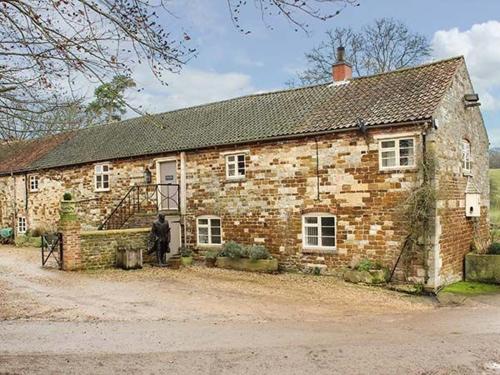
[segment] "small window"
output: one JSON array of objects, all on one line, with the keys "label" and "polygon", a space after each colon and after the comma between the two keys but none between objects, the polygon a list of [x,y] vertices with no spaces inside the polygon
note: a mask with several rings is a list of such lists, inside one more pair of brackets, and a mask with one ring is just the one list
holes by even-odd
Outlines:
[{"label": "small window", "polygon": [[463,171],[465,174],[469,174],[471,170],[471,149],[470,142],[466,140],[462,140],[462,165]]},{"label": "small window", "polygon": [[245,176],[246,165],[245,158],[245,154],[235,154],[226,156],[226,177],[230,179],[244,178]]},{"label": "small window", "polygon": [[386,169],[409,168],[415,166],[415,142],[414,138],[402,138],[400,139],[392,139],[380,140],[379,147],[379,164],[381,169]]},{"label": "small window", "polygon": [[29,187],[31,192],[37,192],[39,189],[39,176],[35,175],[31,175],[29,179]]},{"label": "small window", "polygon": [[315,249],[336,250],[336,216],[329,214],[308,214],[303,216],[303,247],[306,249]]},{"label": "small window", "polygon": [[22,234],[26,233],[27,229],[26,217],[18,217],[17,230],[17,232]]},{"label": "small window", "polygon": [[197,218],[197,241],[198,245],[222,245],[221,219],[219,217],[211,216],[206,216]]},{"label": "small window", "polygon": [[109,182],[109,175],[110,171],[109,166],[110,165],[104,164],[100,165],[96,165],[95,168],[95,190],[98,191],[107,191],[110,189]]}]

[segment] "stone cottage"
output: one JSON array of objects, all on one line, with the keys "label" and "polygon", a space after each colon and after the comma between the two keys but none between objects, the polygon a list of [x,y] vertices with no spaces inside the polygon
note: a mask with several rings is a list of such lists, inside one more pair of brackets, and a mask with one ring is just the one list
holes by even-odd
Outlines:
[{"label": "stone cottage", "polygon": [[352,79],[352,68],[341,58],[333,67],[331,83],[254,95],[154,115],[150,115],[23,143],[3,145],[0,151],[0,221],[2,226],[13,226],[19,234],[38,227],[46,228],[56,225],[60,200],[64,192],[71,192],[77,201],[80,219],[86,229],[106,229],[149,225],[152,213],[163,209],[177,227],[176,247],[182,243],[200,250],[219,247],[226,241],[265,245],[278,259],[283,268],[300,268],[318,264],[331,272],[367,257],[392,268],[400,256],[411,225],[405,212],[409,196],[423,184],[422,161],[432,157],[437,165],[428,177],[437,197],[429,212],[428,251],[416,257],[405,272],[407,278],[435,287],[461,278],[463,258],[473,245],[487,240],[489,223],[488,138],[464,59],[457,57],[412,68]]}]

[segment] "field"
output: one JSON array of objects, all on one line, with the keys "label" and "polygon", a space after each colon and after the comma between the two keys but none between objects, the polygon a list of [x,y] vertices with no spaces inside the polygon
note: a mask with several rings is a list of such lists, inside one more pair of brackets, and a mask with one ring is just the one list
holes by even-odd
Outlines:
[{"label": "field", "polygon": [[[490,169],[490,178],[492,182],[491,185],[492,188],[491,192],[491,209],[490,213],[491,217],[491,222],[500,227],[500,169]],[[496,189],[493,189],[494,186],[496,186]]]}]

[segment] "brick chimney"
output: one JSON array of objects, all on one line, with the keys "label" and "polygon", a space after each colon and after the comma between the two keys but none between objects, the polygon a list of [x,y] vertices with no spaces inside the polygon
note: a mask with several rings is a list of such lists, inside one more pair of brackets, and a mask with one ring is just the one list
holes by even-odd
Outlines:
[{"label": "brick chimney", "polygon": [[352,66],[345,61],[345,47],[337,47],[337,61],[332,67],[332,74],[334,82],[339,82],[348,80],[352,78]]}]

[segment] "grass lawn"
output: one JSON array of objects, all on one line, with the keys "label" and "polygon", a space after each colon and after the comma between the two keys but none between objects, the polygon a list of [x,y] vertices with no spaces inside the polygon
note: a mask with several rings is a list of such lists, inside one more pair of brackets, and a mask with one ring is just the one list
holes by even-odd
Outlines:
[{"label": "grass lawn", "polygon": [[462,281],[450,285],[444,288],[441,292],[466,295],[488,294],[493,293],[500,293],[500,285],[480,283],[476,282],[470,282]]},{"label": "grass lawn", "polygon": [[[491,222],[497,225],[498,226],[500,226],[500,196],[495,199],[492,195],[491,200],[491,205],[490,212]],[[496,185],[500,188],[500,169],[490,169],[489,173],[490,175],[490,179],[495,181]]]}]

